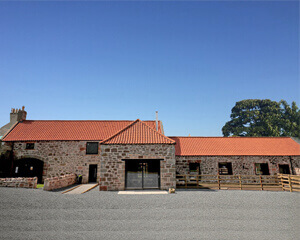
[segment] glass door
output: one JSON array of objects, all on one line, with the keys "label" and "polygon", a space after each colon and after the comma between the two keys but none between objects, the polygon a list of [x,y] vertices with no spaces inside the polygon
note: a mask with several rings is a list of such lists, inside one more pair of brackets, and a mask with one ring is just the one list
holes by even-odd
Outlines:
[{"label": "glass door", "polygon": [[90,164],[89,167],[89,182],[97,182],[97,165],[95,164]]},{"label": "glass door", "polygon": [[126,188],[129,189],[142,189],[143,187],[143,167],[142,163],[134,160],[128,160],[127,159],[125,169],[126,167]]},{"label": "glass door", "polygon": [[160,186],[160,161],[158,160],[126,160],[125,164],[126,180],[126,189],[144,189],[159,188]]},{"label": "glass door", "polygon": [[159,188],[159,179],[160,181],[159,175],[160,165],[160,161],[156,160],[151,160],[146,162],[145,162],[143,166],[143,188]]}]

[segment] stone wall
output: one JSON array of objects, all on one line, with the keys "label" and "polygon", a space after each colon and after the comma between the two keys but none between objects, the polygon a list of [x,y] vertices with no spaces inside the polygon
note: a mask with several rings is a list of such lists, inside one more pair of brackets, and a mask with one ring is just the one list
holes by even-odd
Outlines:
[{"label": "stone wall", "polygon": [[58,177],[46,178],[44,181],[44,186],[43,190],[50,191],[56,189],[62,188],[65,187],[72,185],[76,183],[76,175],[74,174],[68,174]]},{"label": "stone wall", "polygon": [[100,190],[125,190],[125,159],[162,159],[160,162],[160,185],[161,189],[167,189],[170,187],[176,187],[175,160],[175,145],[155,144],[147,145],[101,145],[101,155],[100,178]]},{"label": "stone wall", "polygon": [[300,175],[300,156],[293,156],[295,157],[290,157],[292,165],[294,171],[290,173],[297,175]]},{"label": "stone wall", "polygon": [[[90,141],[37,141],[33,150],[25,149],[26,142],[14,142],[14,161],[20,161],[25,158],[35,158],[44,162],[43,179],[74,173],[83,176],[83,183],[88,183],[89,167],[90,164],[97,164],[97,182],[99,182],[101,174],[100,190],[123,190],[125,187],[125,163],[122,159],[163,159],[161,162],[161,189],[167,189],[175,184],[175,167],[178,173],[185,174],[189,172],[189,162],[200,162],[201,174],[218,174],[218,162],[232,162],[233,174],[255,174],[254,163],[268,163],[270,174],[278,173],[278,164],[287,164],[291,167],[291,162],[294,169],[291,173],[296,174],[295,170],[300,168],[300,156],[203,156],[176,156],[176,168],[175,165],[175,145],[99,145],[99,153],[94,155],[86,155],[86,143]],[[11,143],[5,143],[2,147],[9,150]]]},{"label": "stone wall", "polygon": [[88,155],[86,153],[86,143],[94,141],[36,141],[34,149],[30,150],[24,148],[26,147],[26,142],[14,142],[14,161],[19,161],[25,158],[35,158],[40,160],[44,162],[43,176],[43,180],[47,178],[54,177],[59,177],[59,176],[73,173],[83,176],[83,183],[88,183],[89,164],[98,164],[97,178],[97,182],[99,180],[100,172],[100,150],[98,154]]},{"label": "stone wall", "polygon": [[37,186],[37,177],[33,177],[35,178],[0,178],[0,187],[7,187],[24,188],[36,188]]},{"label": "stone wall", "polygon": [[292,172],[291,161],[294,168],[300,165],[300,156],[176,156],[176,170],[177,174],[189,174],[189,163],[193,163],[197,162],[200,163],[200,170],[202,175],[209,174],[214,175],[218,174],[218,162],[231,162],[233,174],[250,175],[255,175],[255,163],[268,163],[270,176],[276,174],[274,173],[279,173],[279,164],[285,164],[289,165],[291,174]]},{"label": "stone wall", "polygon": [[2,142],[0,139],[0,154],[3,154],[9,151],[11,151],[12,147],[12,143],[10,143]]}]

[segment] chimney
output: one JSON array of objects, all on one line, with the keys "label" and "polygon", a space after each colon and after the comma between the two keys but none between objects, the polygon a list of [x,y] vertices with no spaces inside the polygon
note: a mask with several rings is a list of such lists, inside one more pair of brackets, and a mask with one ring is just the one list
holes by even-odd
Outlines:
[{"label": "chimney", "polygon": [[156,111],[156,131],[158,131],[158,111]]},{"label": "chimney", "polygon": [[10,123],[13,123],[21,121],[26,120],[27,112],[25,110],[25,106],[22,106],[22,111],[21,109],[17,109],[13,108],[11,109],[10,118]]}]

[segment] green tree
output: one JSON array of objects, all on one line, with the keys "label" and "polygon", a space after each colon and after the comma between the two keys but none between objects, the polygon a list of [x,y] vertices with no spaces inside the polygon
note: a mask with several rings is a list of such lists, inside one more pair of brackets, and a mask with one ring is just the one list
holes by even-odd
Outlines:
[{"label": "green tree", "polygon": [[230,136],[292,136],[299,137],[300,133],[300,112],[295,102],[293,102],[291,108],[286,101],[282,100],[278,102],[267,99],[262,100],[258,99],[249,99],[237,102],[235,106],[232,108],[231,115],[231,120],[224,125],[222,129],[223,135],[227,137]]},{"label": "green tree", "polygon": [[296,104],[296,102],[292,102],[291,106],[288,105],[286,101],[282,100],[280,102],[282,118],[281,116],[281,136],[287,136],[300,137],[300,111]]}]

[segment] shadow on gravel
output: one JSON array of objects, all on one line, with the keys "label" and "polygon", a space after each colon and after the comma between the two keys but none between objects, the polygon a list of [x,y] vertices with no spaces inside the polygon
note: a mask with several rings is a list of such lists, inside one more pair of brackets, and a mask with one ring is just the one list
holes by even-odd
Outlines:
[{"label": "shadow on gravel", "polygon": [[63,192],[76,186],[79,186],[81,184],[75,184],[65,187],[53,190],[49,191],[46,192],[57,192],[55,193],[59,192]]},{"label": "shadow on gravel", "polygon": [[192,191],[207,192],[217,192],[218,190],[211,189],[207,188],[204,188],[200,189],[176,189],[177,192],[182,191]]}]

